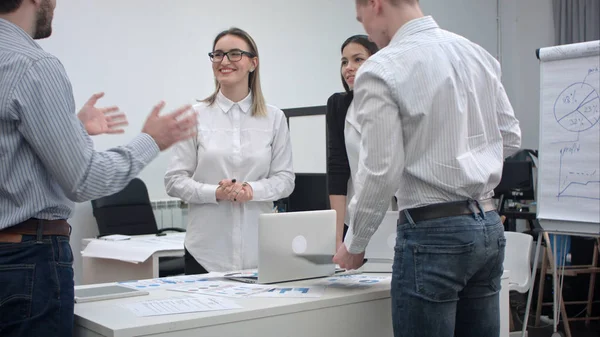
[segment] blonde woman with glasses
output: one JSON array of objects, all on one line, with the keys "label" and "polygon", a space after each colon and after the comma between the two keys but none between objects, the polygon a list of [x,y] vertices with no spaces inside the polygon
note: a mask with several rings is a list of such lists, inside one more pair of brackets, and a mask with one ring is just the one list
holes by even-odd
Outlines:
[{"label": "blonde woman with glasses", "polygon": [[261,213],[272,212],[274,201],[289,196],[293,190],[295,177],[293,172],[291,143],[286,118],[281,110],[265,102],[260,85],[258,48],[251,36],[241,29],[232,28],[218,34],[213,43],[213,50],[209,53],[216,84],[214,93],[193,107],[198,113],[198,137],[173,148],[173,156],[165,176],[165,185],[168,195],[184,200],[190,206],[185,244],[185,274],[197,274],[256,268],[258,263],[258,218]]}]

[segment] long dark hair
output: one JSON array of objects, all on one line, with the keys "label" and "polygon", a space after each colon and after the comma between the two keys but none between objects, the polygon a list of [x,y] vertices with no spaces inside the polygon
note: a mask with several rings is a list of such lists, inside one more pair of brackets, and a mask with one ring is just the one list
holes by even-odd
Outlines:
[{"label": "long dark hair", "polygon": [[[379,50],[376,44],[368,39],[368,35],[354,35],[345,40],[341,47],[341,53],[343,53],[344,48],[351,43],[355,43],[359,44],[365,48],[369,52],[369,56],[373,55]],[[351,91],[350,90],[342,74],[341,77],[342,83],[347,93]]]}]

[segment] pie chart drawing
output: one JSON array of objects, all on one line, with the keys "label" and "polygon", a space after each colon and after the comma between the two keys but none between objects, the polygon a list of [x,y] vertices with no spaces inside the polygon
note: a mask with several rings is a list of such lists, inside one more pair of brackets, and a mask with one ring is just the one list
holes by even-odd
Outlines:
[{"label": "pie chart drawing", "polygon": [[580,132],[588,130],[597,124],[600,119],[600,97],[597,90],[587,83],[579,82],[571,85],[561,92],[554,104],[554,115],[558,124],[567,131],[574,132]]}]

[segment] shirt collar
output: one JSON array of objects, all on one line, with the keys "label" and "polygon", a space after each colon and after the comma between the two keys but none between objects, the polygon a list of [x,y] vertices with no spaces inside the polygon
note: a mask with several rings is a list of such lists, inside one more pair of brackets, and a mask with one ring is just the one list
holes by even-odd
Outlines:
[{"label": "shirt collar", "polygon": [[248,113],[252,105],[252,94],[251,92],[243,99],[237,103],[232,101],[223,95],[220,90],[217,95],[216,101],[218,105],[223,111],[224,113],[228,113],[235,104],[239,106],[243,113]]},{"label": "shirt collar", "polygon": [[35,48],[42,49],[40,45],[27,33],[23,29],[17,25],[7,20],[0,18],[0,32],[6,32],[11,35],[15,37],[19,37],[21,40],[26,42]]},{"label": "shirt collar", "polygon": [[439,28],[439,26],[435,20],[430,16],[425,16],[420,18],[414,19],[406,23],[397,31],[391,41],[398,41],[411,35],[430,29]]}]

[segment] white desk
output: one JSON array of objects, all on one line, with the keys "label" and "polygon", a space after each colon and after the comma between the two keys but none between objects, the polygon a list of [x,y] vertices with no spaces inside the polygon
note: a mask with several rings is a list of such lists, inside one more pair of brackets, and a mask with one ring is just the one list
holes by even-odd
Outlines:
[{"label": "white desk", "polygon": [[[322,297],[305,299],[293,298],[250,298],[234,299],[243,309],[150,317],[138,317],[120,305],[127,303],[180,296],[181,293],[165,290],[156,290],[145,296],[79,304],[75,304],[75,337],[119,337],[142,336],[165,337],[203,336],[290,337],[322,336],[333,337],[362,337],[366,336],[387,337],[393,336],[391,315],[390,286],[389,281],[366,289],[350,289],[328,288]],[[508,272],[502,276],[501,309],[501,337],[508,337]],[[283,283],[287,286],[309,286],[321,280],[316,280]],[[391,275],[389,274],[370,274],[374,275]]]},{"label": "white desk", "polygon": [[[165,290],[157,290],[146,296],[80,304],[75,304],[75,337],[119,337],[142,336],[165,337],[202,336],[285,337],[327,336],[362,337],[366,336],[393,337],[391,315],[390,286],[388,282],[373,285],[370,289],[350,289],[328,288],[322,298],[249,298],[233,299],[242,309],[150,317],[138,317],[128,310],[119,306],[121,304],[147,300],[181,296],[181,293]],[[283,283],[287,286],[309,286],[321,280],[313,280]]]},{"label": "white desk", "polygon": [[[179,257],[184,255],[183,240],[184,235],[180,234],[174,234],[181,237],[181,249],[159,250],[152,254],[146,261],[139,263],[135,263],[128,261],[112,259],[82,256],[82,284],[91,284],[106,283],[133,280],[150,279],[159,277],[159,257]],[[156,238],[156,235],[144,235],[140,236],[132,237],[132,240],[121,241],[118,243],[127,244],[133,242],[135,238]],[[86,248],[89,243],[97,239],[82,239],[81,246],[82,251]]]}]

